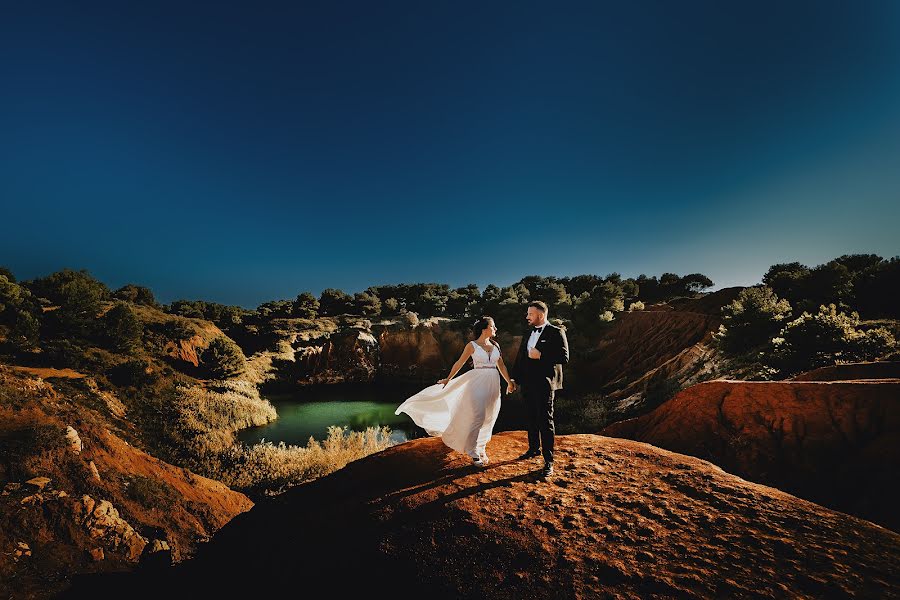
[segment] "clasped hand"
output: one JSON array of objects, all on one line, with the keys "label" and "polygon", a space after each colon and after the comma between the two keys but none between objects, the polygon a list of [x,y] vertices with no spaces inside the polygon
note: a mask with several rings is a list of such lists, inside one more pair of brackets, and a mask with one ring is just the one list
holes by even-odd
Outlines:
[{"label": "clasped hand", "polygon": [[540,359],[541,355],[541,352],[535,348],[531,348],[528,350],[528,354],[529,358],[534,359]]}]

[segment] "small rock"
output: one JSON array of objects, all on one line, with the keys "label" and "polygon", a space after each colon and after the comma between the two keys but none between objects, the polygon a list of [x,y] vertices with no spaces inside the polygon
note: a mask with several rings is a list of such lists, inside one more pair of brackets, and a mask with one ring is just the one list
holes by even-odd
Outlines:
[{"label": "small rock", "polygon": [[91,473],[91,478],[97,482],[102,482],[101,478],[97,468],[93,460],[91,460],[88,465]]},{"label": "small rock", "polygon": [[65,491],[61,490],[59,490],[57,494],[58,499],[59,498],[63,498],[68,496],[68,495]]},{"label": "small rock", "polygon": [[25,483],[36,487],[37,489],[42,490],[51,482],[51,479],[44,477],[35,477],[25,482]]},{"label": "small rock", "polygon": [[99,548],[94,548],[89,551],[90,556],[95,562],[99,562],[104,560],[105,556],[103,548],[97,547]]},{"label": "small rock", "polygon": [[65,436],[68,444],[73,453],[78,454],[83,450],[83,444],[77,431],[71,426],[67,426]]},{"label": "small rock", "polygon": [[17,491],[21,488],[22,484],[17,482],[9,482],[11,483],[7,483],[4,487],[4,490],[8,492]]},{"label": "small rock", "polygon": [[647,561],[651,561],[655,560],[655,556],[651,553],[645,550],[641,550],[636,553],[636,558]]},{"label": "small rock", "polygon": [[42,503],[44,499],[43,494],[38,493],[24,497],[21,501],[21,505],[30,505]]}]

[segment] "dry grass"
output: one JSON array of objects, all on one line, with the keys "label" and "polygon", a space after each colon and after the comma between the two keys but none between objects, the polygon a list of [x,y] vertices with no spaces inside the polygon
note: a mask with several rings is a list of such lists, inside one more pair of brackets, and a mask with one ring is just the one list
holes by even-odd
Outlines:
[{"label": "dry grass", "polygon": [[198,455],[224,451],[233,443],[233,432],[248,427],[264,425],[278,417],[273,406],[266,400],[261,398],[258,390],[253,383],[242,380],[222,380],[209,382],[206,387],[196,386],[178,386],[176,396],[176,411],[178,415],[177,431]]},{"label": "dry grass", "polygon": [[255,492],[270,495],[277,494],[292,486],[326,475],[344,467],[350,462],[390,447],[393,443],[390,439],[390,428],[371,427],[362,432],[353,432],[337,426],[331,426],[326,440],[319,442],[311,438],[306,447],[265,442],[250,447],[234,445],[223,457],[224,462],[220,479],[230,487],[246,492]]}]

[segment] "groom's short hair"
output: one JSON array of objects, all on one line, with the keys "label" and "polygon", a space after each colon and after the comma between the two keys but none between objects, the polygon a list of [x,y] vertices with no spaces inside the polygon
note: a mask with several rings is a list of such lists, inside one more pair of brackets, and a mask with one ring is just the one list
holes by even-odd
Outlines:
[{"label": "groom's short hair", "polygon": [[548,312],[548,306],[545,302],[541,301],[532,301],[526,306],[530,307],[534,307],[540,310],[545,314],[549,313]]}]

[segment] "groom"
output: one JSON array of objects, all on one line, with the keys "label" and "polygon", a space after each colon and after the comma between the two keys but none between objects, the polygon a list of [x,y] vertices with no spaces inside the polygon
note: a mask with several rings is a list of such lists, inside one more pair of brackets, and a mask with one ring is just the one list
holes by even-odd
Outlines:
[{"label": "groom", "polygon": [[511,373],[512,381],[523,389],[529,448],[519,459],[529,459],[543,454],[544,464],[542,474],[545,479],[553,474],[553,458],[555,427],[553,417],[553,404],[555,391],[562,388],[562,365],[569,362],[569,348],[565,331],[547,322],[548,306],[542,300],[528,303],[526,318],[531,328],[525,332]]}]

